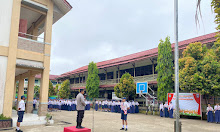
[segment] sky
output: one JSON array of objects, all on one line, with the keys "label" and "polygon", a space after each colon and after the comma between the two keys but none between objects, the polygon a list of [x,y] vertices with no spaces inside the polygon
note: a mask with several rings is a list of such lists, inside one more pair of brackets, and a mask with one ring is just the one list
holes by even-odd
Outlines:
[{"label": "sky", "polygon": [[[172,43],[174,42],[174,0],[67,0],[73,6],[72,10],[68,13],[56,23],[53,25],[52,40],[51,69],[50,74],[60,75],[66,72],[74,70],[83,66],[88,65],[90,61],[98,62],[115,58],[150,49],[157,47],[160,39],[164,39],[169,36]],[[196,26],[195,18],[196,8],[196,0],[179,0],[179,41],[180,41],[211,33],[216,32],[214,20],[215,16],[211,7],[211,0],[202,0],[201,7],[202,19],[199,20],[200,24]]]}]

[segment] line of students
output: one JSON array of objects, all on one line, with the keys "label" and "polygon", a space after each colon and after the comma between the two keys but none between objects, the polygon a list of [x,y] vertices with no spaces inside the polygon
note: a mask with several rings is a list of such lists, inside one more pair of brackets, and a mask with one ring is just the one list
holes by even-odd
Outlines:
[{"label": "line of students", "polygon": [[173,105],[171,101],[169,105],[168,106],[168,101],[167,103],[166,101],[164,105],[161,101],[160,103],[160,117],[164,117],[169,118],[167,117],[173,118]]},{"label": "line of students", "polygon": [[[120,109],[121,101],[113,100],[109,100],[101,101],[99,100],[95,102],[95,109],[96,111],[100,110],[98,111],[112,112],[117,113],[121,113],[121,107]],[[128,113],[139,113],[139,103],[136,101],[129,101],[128,104],[130,108],[128,111]]]},{"label": "line of students", "polygon": [[[56,99],[52,100],[50,99],[48,102],[48,106],[49,110],[54,110],[52,109],[61,110],[72,111],[76,111],[76,109],[77,101],[75,100],[65,100],[59,99],[61,100]],[[90,101],[85,100],[87,101],[85,101],[86,105],[85,110],[90,110]]]},{"label": "line of students", "polygon": [[[209,102],[207,109],[207,114],[206,112],[207,116],[207,122],[213,122],[220,123],[220,108],[219,103],[216,103],[215,107],[214,105],[214,110],[210,103]],[[213,114],[215,114],[215,121],[213,115]]]}]

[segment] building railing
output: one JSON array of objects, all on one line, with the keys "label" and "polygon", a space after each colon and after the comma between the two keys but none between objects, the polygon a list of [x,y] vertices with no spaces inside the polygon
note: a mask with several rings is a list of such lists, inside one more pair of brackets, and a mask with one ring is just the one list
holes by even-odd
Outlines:
[{"label": "building railing", "polygon": [[[134,81],[137,82],[152,81],[156,81],[157,77],[157,74],[153,74],[155,75],[150,75],[140,76],[134,77]],[[116,84],[118,83],[118,79],[109,79],[107,80],[100,80],[100,85],[103,85]],[[75,88],[80,87],[85,87],[86,85],[86,83],[79,83],[75,84],[72,84],[69,86]]]},{"label": "building railing", "polygon": [[[29,51],[41,53],[43,54],[44,52],[45,44],[49,44],[44,42],[44,38],[43,38],[36,36],[32,35],[19,32],[18,43],[17,48],[18,46],[18,49],[26,50]],[[43,41],[40,41],[41,40]]]}]

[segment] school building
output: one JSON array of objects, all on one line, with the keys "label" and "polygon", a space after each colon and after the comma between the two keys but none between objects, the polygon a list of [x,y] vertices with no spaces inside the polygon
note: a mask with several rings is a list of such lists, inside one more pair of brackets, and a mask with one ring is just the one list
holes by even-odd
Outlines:
[{"label": "school building", "polygon": [[[0,113],[8,117],[12,117],[12,104],[15,97],[16,89],[16,81],[19,81],[18,97],[18,101],[20,101],[20,96],[24,94],[24,80],[28,79],[27,97],[26,112],[30,114],[33,108],[33,104],[35,76],[39,73],[41,75],[40,96],[39,112],[38,113],[39,116],[43,116],[47,114],[48,91],[49,81],[50,63],[51,47],[52,29],[52,25],[60,19],[73,8],[71,6],[66,0],[2,0],[0,4],[0,62]],[[38,36],[42,34],[43,38]]]},{"label": "school building", "polygon": [[[126,72],[130,73],[134,78],[135,83],[136,82],[145,82],[147,81],[150,87],[154,92],[155,90],[155,97],[157,94],[157,72],[154,70],[157,65],[158,48],[153,48],[155,49],[152,49],[136,53],[113,59],[100,62],[96,63],[99,70],[100,84],[100,93],[99,97],[102,98],[112,99],[112,94],[114,91],[114,87],[119,81],[122,75]],[[86,87],[86,81],[88,74],[88,66],[84,66],[75,70],[65,73],[61,74],[57,79],[62,82],[64,80],[69,79],[71,85],[70,85],[72,92],[72,93],[75,97],[80,89],[82,89]],[[211,47],[214,43],[216,39],[215,37],[215,33],[205,35],[179,42],[179,44],[180,56],[181,56],[184,49],[191,43],[197,42],[201,42],[209,47]],[[149,90],[149,93],[153,96],[153,92]],[[174,44],[172,44],[172,47],[174,51]]]}]

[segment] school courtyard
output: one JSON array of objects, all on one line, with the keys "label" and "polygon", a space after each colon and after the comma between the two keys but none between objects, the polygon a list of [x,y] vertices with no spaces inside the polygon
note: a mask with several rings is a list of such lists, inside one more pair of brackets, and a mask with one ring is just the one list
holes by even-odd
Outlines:
[{"label": "school courtyard", "polygon": [[[128,131],[133,132],[173,132],[173,125],[174,119],[166,118],[161,118],[158,116],[139,114],[129,114],[128,117]],[[44,126],[46,125],[38,126],[31,126],[21,127],[21,129],[25,132],[63,132],[63,128],[65,127],[72,126],[76,125],[75,120],[76,122],[76,112],[70,111],[72,112],[65,111],[61,111],[63,112],[53,112],[51,113],[53,117],[54,123],[54,125],[50,126]],[[120,118],[120,114],[115,113],[111,113],[101,112],[97,111],[99,112],[94,112],[94,119],[95,123],[94,128],[94,132],[121,132],[119,129],[122,127]],[[181,119],[182,123],[182,132],[219,132],[220,128],[220,124],[210,123],[208,123],[205,121],[189,119]],[[93,111],[91,110],[89,111],[85,111],[85,116],[83,122],[83,126],[90,128],[92,128],[93,115]],[[14,132],[14,130],[8,130],[5,132]],[[70,123],[72,124],[67,124]]]}]

